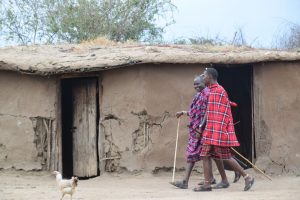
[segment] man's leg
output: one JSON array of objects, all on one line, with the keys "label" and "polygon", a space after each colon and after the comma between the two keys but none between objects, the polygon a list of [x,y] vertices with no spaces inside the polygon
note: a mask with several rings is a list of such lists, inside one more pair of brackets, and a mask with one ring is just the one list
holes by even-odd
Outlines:
[{"label": "man's leg", "polygon": [[226,162],[234,171],[238,172],[244,177],[245,181],[245,186],[244,190],[246,191],[249,190],[252,186],[254,182],[254,178],[249,175],[247,175],[243,169],[233,157],[232,157],[229,159],[223,161]]},{"label": "man's leg", "polygon": [[191,173],[194,166],[195,162],[188,162],[187,165],[186,173],[183,181],[187,183],[188,184]]},{"label": "man's leg", "polygon": [[226,162],[233,170],[239,172],[244,178],[246,175],[246,174],[243,169],[232,156],[230,159],[227,159],[223,161]]},{"label": "man's leg", "polygon": [[202,185],[206,188],[211,188],[211,176],[210,171],[212,171],[211,158],[207,156],[206,156],[204,157],[203,158],[203,165],[204,177],[205,181],[204,179],[204,185]]},{"label": "man's leg", "polygon": [[[212,164],[212,160],[210,157],[209,162],[209,166],[210,164],[209,169],[210,183],[212,184],[216,184],[216,181],[213,175]],[[198,183],[198,185],[204,185],[204,183],[205,181]]]},{"label": "man's leg", "polygon": [[215,162],[218,170],[221,176],[223,182],[228,182],[224,167],[223,162],[223,161],[218,159],[214,159]]},{"label": "man's leg", "polygon": [[211,191],[211,179],[212,169],[211,158],[210,153],[212,149],[212,146],[210,145],[203,145],[200,155],[202,157],[203,163],[204,180],[204,185],[193,189],[195,190],[193,191],[200,192],[207,191]]},{"label": "man's leg", "polygon": [[212,183],[213,178],[214,179],[213,175],[212,164],[212,160],[213,159],[209,158],[209,173],[210,179],[209,179]]},{"label": "man's leg", "polygon": [[[239,172],[235,171],[229,166],[228,166],[226,162],[223,161],[225,171],[226,170],[233,171],[235,176],[234,177],[233,183],[234,183],[238,182],[241,176]],[[242,162],[235,157],[233,157],[240,165],[241,166],[244,168],[246,166],[248,166]]]},{"label": "man's leg", "polygon": [[177,187],[182,189],[186,189],[188,188],[188,184],[191,173],[194,166],[195,162],[189,162],[188,161],[187,166],[184,179],[182,180],[184,181],[177,181],[173,183],[170,183],[173,185]]},{"label": "man's leg", "polygon": [[238,182],[241,176],[239,172],[235,171],[234,170],[235,176],[233,182],[234,183]]},{"label": "man's leg", "polygon": [[228,188],[229,187],[229,183],[226,175],[223,163],[223,161],[219,159],[214,159],[217,167],[222,179],[222,181],[215,186],[213,187],[216,189]]}]

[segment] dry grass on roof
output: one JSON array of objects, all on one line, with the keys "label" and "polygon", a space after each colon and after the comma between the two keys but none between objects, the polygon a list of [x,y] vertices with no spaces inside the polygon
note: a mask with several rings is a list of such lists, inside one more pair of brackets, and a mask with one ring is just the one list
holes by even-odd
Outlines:
[{"label": "dry grass on roof", "polygon": [[174,44],[159,44],[147,45],[137,41],[130,40],[123,42],[118,42],[111,40],[106,37],[97,37],[97,38],[89,40],[85,40],[76,45],[74,51],[77,47],[79,49],[83,49],[92,47],[96,46],[111,47],[128,47],[126,48],[141,46],[146,46],[150,48],[152,47],[150,46],[159,47],[180,48],[194,49],[203,52],[235,52],[242,51],[251,50],[255,49],[248,46],[225,45],[213,45],[209,44],[199,45],[182,44],[178,45]]},{"label": "dry grass on roof", "polygon": [[79,46],[93,46],[97,45],[104,46],[122,46],[137,45],[141,45],[141,43],[137,41],[129,40],[128,40],[124,42],[119,42],[111,40],[106,37],[97,37],[97,38],[89,40],[85,40],[81,42],[80,42]]},{"label": "dry grass on roof", "polygon": [[285,61],[295,61],[300,60],[300,52],[291,52],[270,50],[256,49],[243,46],[239,47],[235,46],[190,45],[148,45],[137,43],[116,43],[103,38],[97,38],[97,39],[77,44],[44,45],[22,46],[0,48],[0,70],[4,70],[17,71],[22,73],[42,75],[48,75],[68,73],[74,73],[91,72],[135,65],[140,64],[147,64],[151,63],[158,64],[166,63],[173,64],[245,64],[262,62]]}]

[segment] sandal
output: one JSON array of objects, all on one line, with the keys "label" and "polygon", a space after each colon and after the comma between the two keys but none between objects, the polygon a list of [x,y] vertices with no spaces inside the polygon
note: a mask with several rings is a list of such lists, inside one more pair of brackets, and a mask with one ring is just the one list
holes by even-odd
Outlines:
[{"label": "sandal", "polygon": [[235,172],[235,177],[233,183],[234,183],[238,182],[241,176],[241,174],[237,172]]},{"label": "sandal", "polygon": [[[213,178],[210,183],[211,185],[216,184],[216,180],[217,179]],[[200,182],[199,181],[198,185],[204,185],[204,181]]]},{"label": "sandal", "polygon": [[170,184],[178,188],[183,189],[188,189],[188,184],[184,181],[178,181],[174,182],[170,182]]},{"label": "sandal", "polygon": [[225,182],[221,181],[221,182],[217,184],[212,188],[215,189],[222,189],[227,188],[231,185],[227,182]]},{"label": "sandal", "polygon": [[200,186],[201,187],[197,187],[192,190],[195,192],[205,192],[212,191],[212,187],[208,187]]},{"label": "sandal", "polygon": [[249,176],[248,174],[245,178],[245,184],[244,191],[247,191],[253,186],[254,182],[254,178]]}]

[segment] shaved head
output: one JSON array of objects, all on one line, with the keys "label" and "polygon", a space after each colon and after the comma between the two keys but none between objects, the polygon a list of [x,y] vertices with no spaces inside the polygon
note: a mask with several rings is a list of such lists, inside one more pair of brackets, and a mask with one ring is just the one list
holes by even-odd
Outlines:
[{"label": "shaved head", "polygon": [[196,76],[194,80],[194,87],[198,92],[202,91],[205,87],[204,78],[203,74]]},{"label": "shaved head", "polygon": [[211,76],[215,82],[216,80],[217,82],[218,77],[218,73],[216,69],[214,68],[206,68],[205,70],[207,74]]},{"label": "shaved head", "polygon": [[204,81],[202,74],[201,75],[197,75],[194,79],[194,83],[200,83]]},{"label": "shaved head", "polygon": [[216,69],[214,68],[206,68],[204,72],[204,81],[207,86],[211,85],[212,84],[217,82],[218,77],[218,73]]}]

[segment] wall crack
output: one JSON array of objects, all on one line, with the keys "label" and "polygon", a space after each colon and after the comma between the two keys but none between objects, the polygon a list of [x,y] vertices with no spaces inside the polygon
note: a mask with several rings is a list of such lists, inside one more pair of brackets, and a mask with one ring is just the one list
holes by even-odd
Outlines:
[{"label": "wall crack", "polygon": [[132,134],[132,152],[134,153],[138,153],[144,150],[145,149],[150,149],[153,142],[151,135],[153,134],[153,132],[157,132],[157,130],[155,131],[154,130],[156,127],[160,129],[164,128],[163,127],[163,124],[168,117],[170,117],[170,116],[169,112],[165,111],[161,116],[153,116],[148,114],[146,110],[141,110],[143,111],[137,112],[132,111],[131,114],[139,118],[139,123],[138,127]]}]

